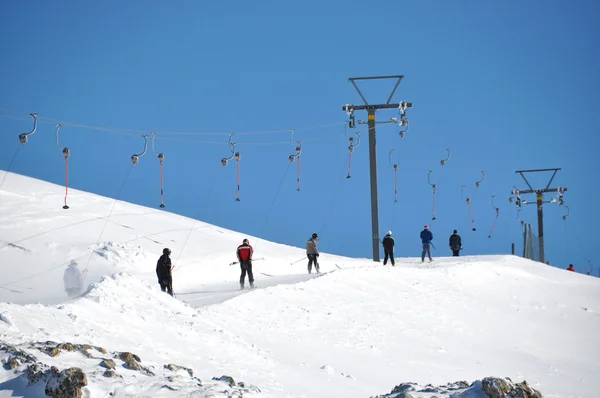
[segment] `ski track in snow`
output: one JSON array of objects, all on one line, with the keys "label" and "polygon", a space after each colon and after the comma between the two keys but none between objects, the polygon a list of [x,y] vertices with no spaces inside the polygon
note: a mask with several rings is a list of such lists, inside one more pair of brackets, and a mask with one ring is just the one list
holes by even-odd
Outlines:
[{"label": "ski track in snow", "polygon": [[[600,326],[600,280],[511,256],[448,257],[422,264],[418,258],[397,258],[395,267],[322,253],[320,257],[321,274],[308,274],[303,249],[269,242],[169,213],[118,201],[107,224],[106,218],[115,200],[71,189],[69,211],[60,208],[62,187],[10,173],[0,191],[0,262],[3,277],[0,283],[0,341],[14,345],[50,341],[95,345],[111,351],[131,351],[158,374],[153,378],[127,369],[117,368],[123,379],[107,379],[100,375],[96,362],[77,353],[63,353],[53,358],[36,351],[30,351],[46,364],[64,368],[78,365],[88,374],[89,384],[84,390],[96,397],[113,392],[117,396],[193,396],[196,386],[183,378],[174,382],[179,391],[163,389],[163,364],[172,363],[191,368],[213,394],[223,387],[211,378],[226,375],[260,388],[263,397],[366,397],[389,393],[395,385],[405,382],[437,385],[461,380],[472,381],[491,375],[525,381],[548,397],[600,397],[600,340],[596,337]],[[239,290],[239,265],[229,265],[235,258],[235,249],[246,236],[257,249],[253,266],[256,288]],[[165,245],[173,249],[175,299],[161,292],[156,282],[155,263]],[[85,285],[90,287],[77,298],[67,298],[62,280],[64,270],[72,258],[88,270]],[[0,371],[0,396],[44,396],[39,384],[28,388],[12,371]]]}]

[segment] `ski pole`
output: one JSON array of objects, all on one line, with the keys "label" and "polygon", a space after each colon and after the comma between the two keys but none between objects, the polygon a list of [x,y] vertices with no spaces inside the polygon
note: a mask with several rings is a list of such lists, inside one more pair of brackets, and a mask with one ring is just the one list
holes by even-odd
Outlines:
[{"label": "ski pole", "polygon": [[291,263],[289,264],[292,265],[301,261],[305,259],[306,257],[306,256],[298,260]]},{"label": "ski pole", "polygon": [[[264,260],[264,258],[262,257],[260,258],[250,260],[253,261],[257,261]],[[240,261],[235,261],[229,264],[230,266],[236,264],[240,263],[238,262]]]}]

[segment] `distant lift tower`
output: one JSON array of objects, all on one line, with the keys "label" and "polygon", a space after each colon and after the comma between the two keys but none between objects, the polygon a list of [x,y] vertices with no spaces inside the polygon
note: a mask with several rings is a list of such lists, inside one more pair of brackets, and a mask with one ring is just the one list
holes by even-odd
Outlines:
[{"label": "distant lift tower", "polygon": [[[380,262],[380,247],[378,215],[378,198],[376,152],[376,128],[375,111],[382,109],[398,109],[400,116],[400,121],[396,118],[390,118],[389,121],[383,121],[378,123],[396,123],[407,128],[400,133],[402,137],[404,132],[408,127],[408,120],[406,117],[406,109],[412,107],[412,103],[404,101],[397,103],[390,103],[393,96],[404,75],[398,75],[394,76],[365,77],[359,78],[349,78],[365,105],[354,105],[348,104],[343,106],[342,110],[348,113],[350,119],[348,123],[350,128],[355,128],[355,122],[354,111],[367,110],[368,117],[369,143],[370,175],[371,197],[372,230],[373,252],[373,261]],[[355,82],[359,80],[377,80],[380,79],[398,79],[385,104],[369,104]],[[365,123],[359,120],[358,123]]]},{"label": "distant lift tower", "polygon": [[[512,203],[514,199],[518,210],[522,205],[533,204],[537,204],[538,228],[539,250],[539,258],[540,262],[545,263],[544,246],[543,217],[543,205],[549,203],[557,203],[561,206],[564,205],[563,195],[568,189],[563,187],[553,188],[549,188],[557,172],[561,170],[560,168],[552,168],[550,169],[524,170],[518,170],[515,172],[520,174],[529,188],[528,190],[519,190],[515,187],[509,200]],[[525,173],[532,173],[534,172],[553,172],[553,173],[546,187],[542,189],[534,189],[530,184],[524,174]],[[520,199],[523,194],[536,194],[536,201],[532,202]],[[558,198],[553,198],[548,201],[543,201],[543,193],[554,193],[558,192]]]}]

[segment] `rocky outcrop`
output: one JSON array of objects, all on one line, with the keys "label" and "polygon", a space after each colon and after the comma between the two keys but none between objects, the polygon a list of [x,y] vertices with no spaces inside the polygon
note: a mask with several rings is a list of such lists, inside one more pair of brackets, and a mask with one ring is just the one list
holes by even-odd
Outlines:
[{"label": "rocky outcrop", "polygon": [[193,371],[192,369],[177,365],[173,364],[167,364],[163,366],[166,369],[177,372],[177,371],[181,370],[185,370],[191,376],[189,377],[193,377]]},{"label": "rocky outcrop", "polygon": [[232,392],[226,391],[228,394],[236,392],[243,396],[243,392],[251,393],[249,392],[256,393],[261,393],[260,389],[254,386],[250,385],[246,385],[245,383],[241,382],[236,383],[232,376],[223,375],[219,377],[214,377],[213,380],[222,382],[226,384],[234,390]]},{"label": "rocky outcrop", "polygon": [[116,365],[114,361],[111,359],[105,359],[101,361],[99,365],[100,366],[104,367],[110,370],[115,369]]},{"label": "rocky outcrop", "polygon": [[64,370],[57,374],[54,374],[50,376],[46,384],[45,390],[45,394],[53,398],[81,398],[83,395],[82,388],[88,384],[87,377],[80,368],[73,367]]},{"label": "rocky outcrop", "polygon": [[542,398],[542,394],[528,385],[526,381],[518,383],[514,383],[508,378],[504,378],[486,377],[481,382],[481,388],[488,398]]},{"label": "rocky outcrop", "polygon": [[[141,373],[143,380],[148,380],[151,384],[160,386],[166,391],[172,391],[173,397],[201,391],[206,396],[241,397],[260,392],[257,387],[236,381],[230,376],[219,376],[206,383],[194,376],[194,372],[191,368],[170,363],[159,366],[143,363],[139,356],[131,352],[109,351],[103,348],[86,344],[60,343],[52,341],[44,341],[15,346],[0,343],[0,351],[8,353],[3,363],[5,369],[26,380],[26,386],[38,389],[43,389],[48,396],[56,398],[77,398],[89,396],[90,391],[85,387],[97,380],[114,379],[109,383],[116,387],[137,382]],[[70,363],[74,356],[80,355],[79,361],[81,368],[62,369],[43,363],[44,359],[52,359],[52,364],[58,364],[64,355]],[[44,354],[39,358],[29,352],[40,352]]]},{"label": "rocky outcrop", "polygon": [[518,383],[513,383],[511,379],[507,378],[487,377],[468,384],[465,380],[440,386],[434,386],[430,384],[424,386],[420,386],[415,383],[403,383],[396,386],[389,394],[376,396],[370,398],[410,398],[431,397],[432,395],[438,398],[467,398],[477,396],[484,396],[490,398],[543,398],[542,394],[528,385],[526,381]]}]

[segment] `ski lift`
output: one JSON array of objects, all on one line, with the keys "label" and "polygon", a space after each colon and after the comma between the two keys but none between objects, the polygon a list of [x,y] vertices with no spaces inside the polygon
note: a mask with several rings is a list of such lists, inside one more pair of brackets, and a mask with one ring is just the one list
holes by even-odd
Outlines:
[{"label": "ski lift", "polygon": [[147,147],[147,142],[148,136],[146,135],[142,135],[142,137],[144,140],[144,147],[142,153],[138,154],[135,154],[131,156],[131,160],[133,165],[137,165],[139,158],[146,154]]},{"label": "ski lift", "polygon": [[236,202],[240,201],[239,197],[240,185],[240,164],[241,154],[235,151],[236,144],[232,142],[233,132],[229,136],[229,148],[232,154],[229,158],[222,158],[221,162],[224,167],[227,166],[229,160],[235,158],[237,165],[237,185],[236,198]]},{"label": "ski lift", "polygon": [[391,155],[394,150],[395,149],[391,149],[389,152],[388,156],[388,160],[394,171],[394,202],[397,202],[397,179],[398,169],[398,165],[397,163],[393,163],[391,159]]},{"label": "ski lift", "polygon": [[27,133],[23,133],[19,135],[19,140],[21,144],[23,144],[27,143],[28,139],[29,136],[35,133],[37,126],[37,113],[33,113],[29,114],[34,120],[34,125],[32,131],[31,131]]},{"label": "ski lift", "polygon": [[[65,159],[65,176],[66,174],[65,183],[65,193],[63,209],[70,209],[67,203],[68,189],[68,174],[69,176],[68,160],[70,156],[70,152],[69,148],[65,147],[62,149],[62,153]],[[59,124],[55,124],[56,129],[55,134],[56,146],[60,148],[59,141],[59,131],[62,126],[59,122]]]},{"label": "ski lift", "polygon": [[496,209],[495,210],[496,216],[492,227],[488,236],[488,238],[491,238],[496,226],[500,211],[500,209],[494,206],[494,195],[491,196],[491,200],[492,208]]},{"label": "ski lift", "polygon": [[348,149],[349,153],[348,166],[348,174],[346,178],[349,179],[351,178],[350,172],[352,155],[354,151],[354,148],[358,147],[360,143],[360,134],[361,133],[357,132],[355,133],[357,136],[357,141],[355,145],[354,142],[354,138],[352,137],[348,137],[350,143]]},{"label": "ski lift", "polygon": [[482,175],[482,179],[481,181],[477,181],[476,184],[476,188],[480,187],[480,186],[485,180],[485,171],[481,171]]},{"label": "ski lift", "polygon": [[154,132],[150,135],[152,135],[152,150],[157,156],[158,161],[159,159],[160,171],[160,186],[161,204],[158,206],[161,208],[165,208],[164,199],[163,177],[163,169],[164,155],[165,154],[156,152],[154,148],[154,140],[157,134],[159,133]]},{"label": "ski lift", "polygon": [[562,219],[566,221],[568,217],[570,214],[570,210],[568,206],[566,205],[563,206],[567,209],[567,214],[566,214],[562,216]]},{"label": "ski lift", "polygon": [[450,157],[450,150],[448,147],[446,150],[448,153],[447,158],[440,161],[442,167],[444,166],[449,159]]},{"label": "ski lift", "polygon": [[430,182],[430,176],[432,172],[432,170],[429,170],[428,175],[428,182],[431,186],[433,191],[432,208],[432,211],[433,215],[432,220],[436,220],[435,204],[436,200],[436,193],[437,185]]},{"label": "ski lift", "polygon": [[[297,191],[300,191],[300,156],[302,152],[302,143],[301,141],[297,141],[297,145],[295,148],[295,155],[290,155],[289,158],[290,163],[294,162],[296,158],[298,159],[297,178]],[[291,132],[290,138],[290,142],[294,147],[293,140],[293,134],[295,133],[295,129],[292,129]]]}]

